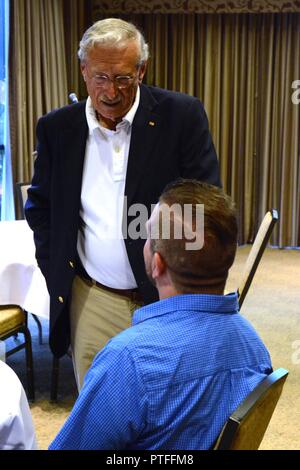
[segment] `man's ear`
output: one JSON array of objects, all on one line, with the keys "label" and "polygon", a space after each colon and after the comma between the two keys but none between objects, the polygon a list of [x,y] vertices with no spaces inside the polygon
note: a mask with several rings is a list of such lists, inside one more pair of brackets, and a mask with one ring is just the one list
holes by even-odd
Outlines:
[{"label": "man's ear", "polygon": [[81,63],[80,66],[81,71],[84,81],[86,81],[86,72],[85,68],[86,70],[85,64]]},{"label": "man's ear", "polygon": [[156,252],[155,252],[152,259],[152,275],[153,279],[157,279],[162,276],[165,272],[167,267],[165,262],[163,258],[160,253]]},{"label": "man's ear", "polygon": [[147,61],[145,61],[140,67],[138,79],[140,84],[141,83],[142,83],[143,78],[146,72],[147,66]]}]

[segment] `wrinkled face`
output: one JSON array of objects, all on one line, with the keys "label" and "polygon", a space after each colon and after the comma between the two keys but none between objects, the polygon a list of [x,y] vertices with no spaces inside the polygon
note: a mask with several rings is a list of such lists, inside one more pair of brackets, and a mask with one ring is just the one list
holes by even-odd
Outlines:
[{"label": "wrinkled face", "polygon": [[[97,45],[88,52],[86,60],[81,65],[81,70],[94,108],[104,122],[110,121],[115,124],[121,121],[132,106],[135,98],[138,85],[142,80],[146,69],[146,64],[138,67],[139,55],[139,46],[136,41],[132,41],[123,47],[116,47],[101,45]],[[127,80],[121,79],[119,77],[128,77]]]}]

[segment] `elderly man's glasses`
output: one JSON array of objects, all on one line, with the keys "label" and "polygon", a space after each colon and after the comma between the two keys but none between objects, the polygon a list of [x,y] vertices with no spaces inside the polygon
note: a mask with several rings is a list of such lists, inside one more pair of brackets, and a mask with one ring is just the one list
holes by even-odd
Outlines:
[{"label": "elderly man's glasses", "polygon": [[113,78],[111,78],[104,74],[97,74],[91,77],[94,82],[96,87],[103,88],[107,88],[111,82],[119,89],[125,89],[131,86],[135,80],[136,80],[137,76],[133,76],[122,75],[116,76]]}]

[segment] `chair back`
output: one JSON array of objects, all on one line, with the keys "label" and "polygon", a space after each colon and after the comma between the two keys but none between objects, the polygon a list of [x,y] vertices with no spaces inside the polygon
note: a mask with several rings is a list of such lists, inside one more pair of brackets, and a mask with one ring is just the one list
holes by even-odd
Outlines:
[{"label": "chair back", "polygon": [[239,303],[239,308],[241,308],[247,293],[249,289],[258,266],[271,235],[272,232],[275,225],[278,220],[278,213],[274,208],[266,213],[258,231],[251,249],[246,262],[244,270],[242,276],[242,280],[238,289]]},{"label": "chair back", "polygon": [[220,434],[214,447],[214,450],[257,450],[263,438],[282,391],[283,386],[288,375],[288,371],[281,367],[273,372],[260,383],[248,396],[226,422]]},{"label": "chair back", "polygon": [[9,346],[9,349],[5,351],[6,358],[23,349],[25,349],[27,378],[27,392],[29,401],[34,401],[35,392],[34,387],[34,379],[33,364],[31,335],[27,325],[27,314],[19,305],[0,305],[0,341],[4,341],[17,335],[20,333],[24,335],[24,341],[22,342],[19,340],[17,345],[13,347]]},{"label": "chair back", "polygon": [[18,202],[20,214],[23,219],[25,218],[25,216],[24,209],[27,198],[27,191],[31,184],[29,183],[18,182],[17,184],[16,182],[16,187]]}]

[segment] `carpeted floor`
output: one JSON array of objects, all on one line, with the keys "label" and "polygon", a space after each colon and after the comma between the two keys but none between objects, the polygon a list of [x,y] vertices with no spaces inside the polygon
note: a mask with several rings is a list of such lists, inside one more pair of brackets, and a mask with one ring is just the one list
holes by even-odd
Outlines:
[{"label": "carpeted floor", "polygon": [[[300,309],[300,250],[289,250],[267,249],[261,261],[252,284],[242,307],[241,312],[253,325],[259,333],[269,350],[272,358],[273,368],[284,367],[290,371],[281,397],[261,445],[259,449],[300,449]],[[238,250],[238,256],[230,273],[228,286],[236,287],[239,281],[240,269],[245,262],[249,251],[249,247],[243,247]]]},{"label": "carpeted floor", "polygon": [[[272,357],[274,368],[285,367],[290,371],[283,393],[260,448],[265,449],[300,449],[300,295],[300,251],[292,250],[267,249],[263,257],[252,285],[245,300],[241,313],[253,324],[268,347]],[[49,403],[49,396],[52,359],[46,342],[47,334],[47,323],[43,322],[44,345],[39,345],[35,323],[30,318],[30,327],[33,338],[36,394],[36,401],[31,407],[40,449],[46,449],[67,417],[76,397],[76,387],[72,367],[72,360],[67,356],[61,360],[59,398],[57,405]],[[232,290],[238,286],[240,274],[249,251],[249,247],[240,247],[238,252],[236,260],[230,274],[226,290]],[[24,352],[19,352],[7,361],[24,383]]]}]

